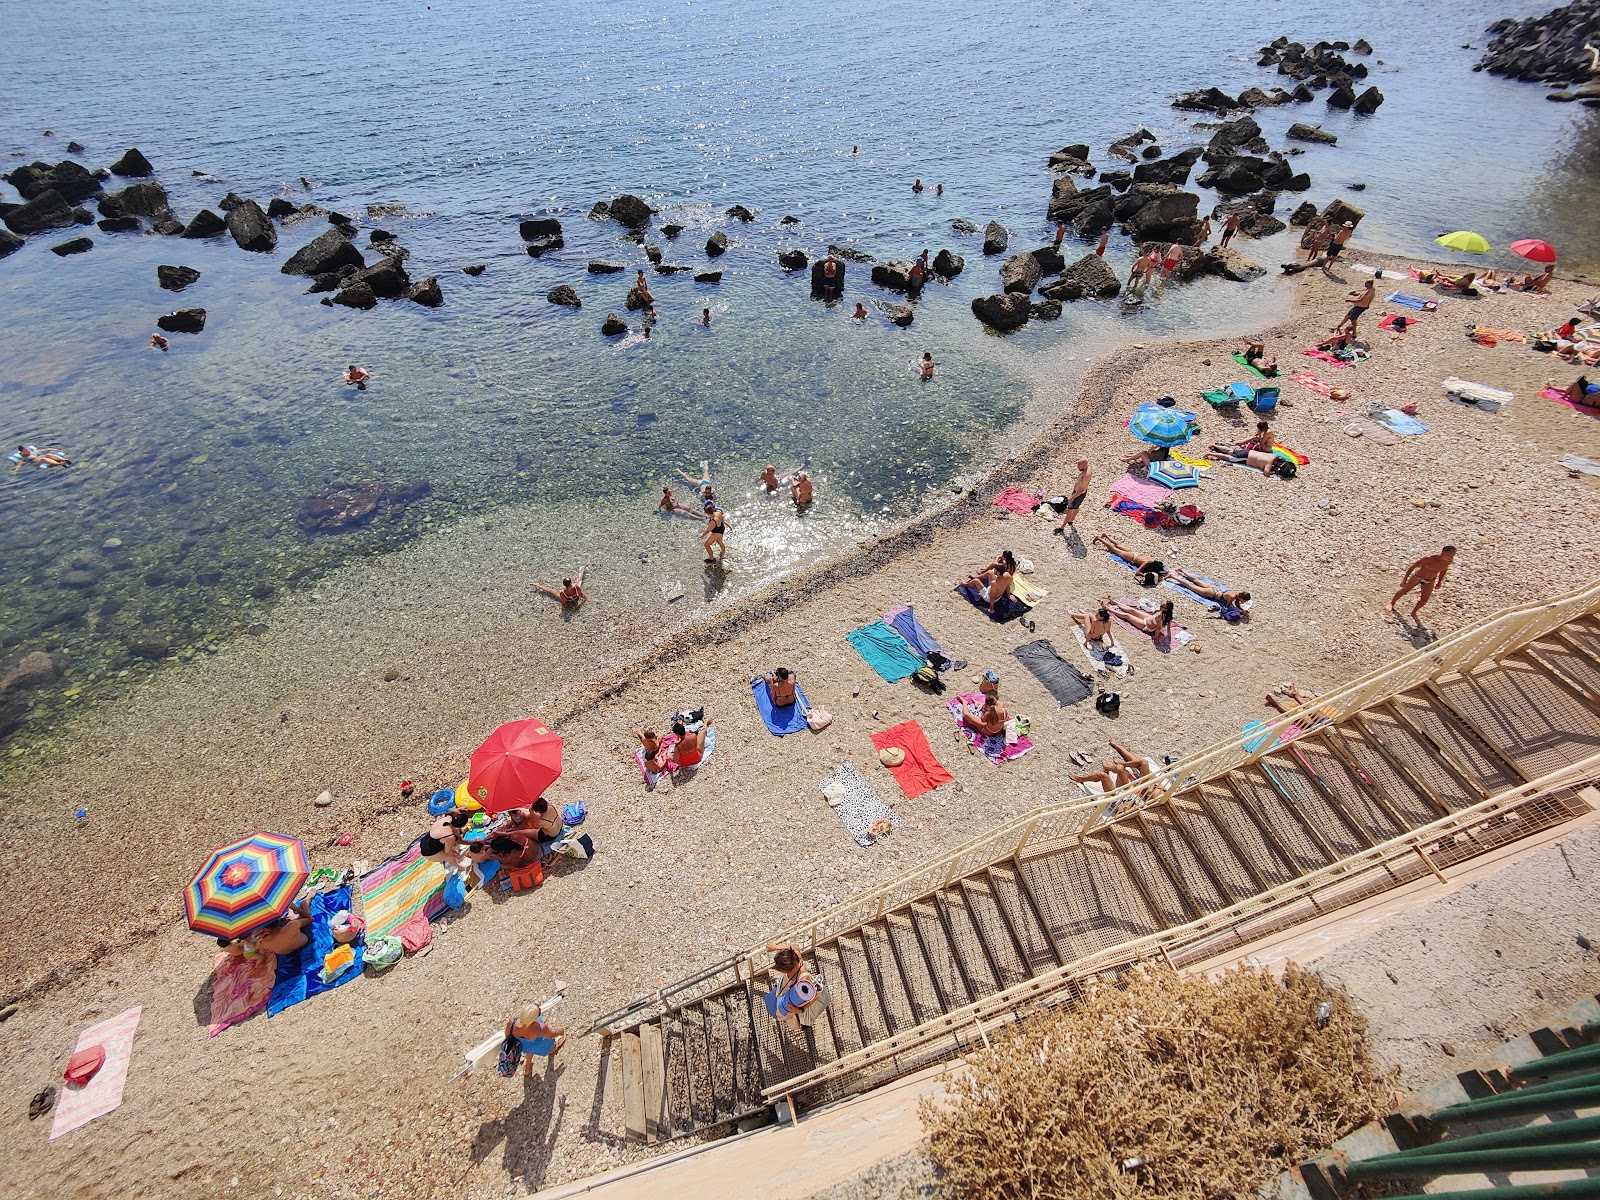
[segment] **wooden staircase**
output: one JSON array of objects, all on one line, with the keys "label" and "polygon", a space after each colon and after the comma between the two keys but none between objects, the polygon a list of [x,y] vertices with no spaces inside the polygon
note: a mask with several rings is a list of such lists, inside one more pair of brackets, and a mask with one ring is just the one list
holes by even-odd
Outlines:
[{"label": "wooden staircase", "polygon": [[807,966],[827,980],[832,1003],[815,1026],[797,1035],[784,1030],[764,1012],[769,956],[752,949],[635,1002],[596,1023],[619,1074],[627,1134],[658,1142],[724,1125],[780,1102],[814,1104],[856,1092],[985,1042],[989,1031],[1041,1006],[1070,1004],[1082,983],[1153,957],[1182,966],[1429,874],[1600,807],[1600,588],[1600,582],[1559,602],[1510,610],[1239,737],[1173,765],[1142,787],[1040,809],[777,938],[806,948]]}]

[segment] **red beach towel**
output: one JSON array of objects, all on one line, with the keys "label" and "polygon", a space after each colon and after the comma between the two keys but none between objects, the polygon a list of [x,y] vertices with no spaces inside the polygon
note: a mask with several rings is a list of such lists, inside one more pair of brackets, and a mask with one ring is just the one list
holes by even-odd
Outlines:
[{"label": "red beach towel", "polygon": [[908,799],[913,799],[941,785],[952,782],[954,778],[937,760],[920,725],[915,721],[908,721],[872,735],[873,745],[880,751],[891,746],[900,748],[905,754],[904,760],[899,766],[889,769]]},{"label": "red beach towel", "polygon": [[1019,514],[1026,515],[1035,512],[1042,500],[1042,495],[1015,488],[1006,488],[995,497],[994,504]]}]

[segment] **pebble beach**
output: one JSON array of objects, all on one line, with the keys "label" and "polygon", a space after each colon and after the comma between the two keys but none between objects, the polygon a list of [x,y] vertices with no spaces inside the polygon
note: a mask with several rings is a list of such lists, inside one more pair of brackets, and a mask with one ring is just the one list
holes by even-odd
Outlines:
[{"label": "pebble beach", "polygon": [[[1141,753],[1182,757],[1266,714],[1264,695],[1286,682],[1312,692],[1347,680],[1501,608],[1580,587],[1600,557],[1600,479],[1561,467],[1564,453],[1600,459],[1600,419],[1539,397],[1545,382],[1569,383],[1578,370],[1514,342],[1482,347],[1463,336],[1470,325],[1544,332],[1593,292],[1558,278],[1548,295],[1437,296],[1441,304],[1400,335],[1378,330],[1386,280],[1362,329],[1372,358],[1341,371],[1299,356],[1337,321],[1368,268],[1404,273],[1408,262],[1362,252],[1359,235],[1343,263],[1296,277],[1291,311],[1260,336],[1288,374],[1307,368],[1353,394],[1339,402],[1285,379],[1274,429],[1309,461],[1290,482],[1219,464],[1186,494],[1207,513],[1199,529],[1158,534],[1100,506],[1135,445],[1124,426],[1137,403],[1168,394],[1200,415],[1192,446],[1245,437],[1255,417],[1207,412],[1198,392],[1239,377],[1238,339],[1130,344],[1094,365],[1056,419],[960,497],[681,627],[599,572],[584,581],[591,600],[568,618],[526,586],[551,568],[517,546],[530,515],[512,506],[452,524],[278,604],[264,633],[161,673],[26,771],[23,792],[52,802],[12,808],[0,851],[11,884],[0,896],[4,998],[19,1010],[0,1026],[2,1126],[13,1136],[0,1189],[17,1196],[504,1196],[570,1181],[651,1153],[621,1140],[621,1115],[601,1085],[597,1038],[570,1041],[550,1074],[526,1084],[484,1070],[447,1085],[463,1051],[561,978],[570,986],[560,1020],[575,1030],[637,995],[780,932],[791,923],[1029,809],[1073,795],[1071,752],[1107,756],[1109,736]],[[175,900],[200,854],[241,828],[299,834],[318,865],[381,860],[426,826],[421,801],[400,799],[399,780],[415,779],[420,796],[460,779],[468,753],[497,723],[539,713],[565,739],[565,769],[551,799],[586,801],[596,857],[558,866],[537,893],[484,895],[438,928],[431,954],[294,1008],[206,1038],[207,981],[214,945],[186,930]],[[1109,596],[1138,598],[1128,572],[1086,541],[1098,532],[1255,595],[1251,620],[1235,627],[1182,600],[1177,613],[1196,638],[1169,654],[1128,634],[1130,674],[1114,724],[1084,703],[1061,709],[1009,655],[1018,643],[1044,636],[1083,667],[1067,616]],[[1007,704],[1030,717],[1035,751],[998,769],[960,740],[940,698],[876,677],[843,635],[907,602],[952,657],[999,671]],[[144,1011],[123,1109],[61,1147],[33,1135],[24,1100],[60,1069],[80,1027],[138,1004]],[[632,759],[634,728],[701,704],[716,723],[718,748],[695,779],[646,791]],[[1004,547],[1035,562],[1027,581],[1049,593],[1031,614],[1034,631],[990,622],[951,589]],[[849,840],[817,784],[843,762],[856,763],[901,816],[895,836],[866,849]],[[916,719],[955,782],[908,802],[875,759],[870,733]],[[781,664],[795,670],[810,700],[836,715],[825,732],[772,738],[751,704],[749,679]],[[1068,492],[1081,456],[1096,475],[1074,539],[1055,534],[1050,512],[1011,514],[990,502],[1002,487]],[[1413,626],[1383,611],[1407,563],[1449,542],[1460,549],[1448,583]],[[1368,400],[1415,406],[1427,433],[1386,443],[1349,432]],[[1451,375],[1514,393],[1497,413],[1448,400],[1439,383]],[[61,797],[86,797],[91,817],[76,824]],[[419,593],[416,578],[462,581]]]}]

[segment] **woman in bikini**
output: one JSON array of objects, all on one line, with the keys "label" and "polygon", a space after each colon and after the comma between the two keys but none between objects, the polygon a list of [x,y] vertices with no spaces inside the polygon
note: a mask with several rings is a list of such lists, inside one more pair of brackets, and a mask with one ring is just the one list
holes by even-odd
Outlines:
[{"label": "woman in bikini", "polygon": [[1251,594],[1246,591],[1222,588],[1199,579],[1182,568],[1175,568],[1170,572],[1169,579],[1194,594],[1222,605],[1226,608],[1231,607],[1247,612],[1252,602]]},{"label": "woman in bikini", "polygon": [[581,606],[587,598],[581,586],[588,562],[584,562],[574,577],[563,579],[561,588],[541,584],[536,582],[532,584],[534,589],[558,600],[564,610]]},{"label": "woman in bikini", "polygon": [[1105,648],[1110,649],[1115,639],[1110,626],[1111,615],[1107,607],[1101,606],[1093,613],[1069,613],[1071,621],[1082,628],[1086,642],[1100,641]]},{"label": "woman in bikini", "polygon": [[703,760],[707,735],[712,723],[708,716],[703,722],[700,728],[691,734],[681,722],[675,722],[672,729],[678,739],[671,748],[670,754],[671,760],[681,768],[692,768],[698,766]]},{"label": "woman in bikini", "polygon": [[1009,717],[1008,712],[999,701],[996,694],[985,695],[981,708],[968,703],[963,703],[962,708],[963,723],[969,728],[985,737],[998,736],[1003,733]]},{"label": "woman in bikini", "polygon": [[1278,376],[1278,368],[1276,358],[1268,359],[1265,354],[1264,343],[1257,341],[1253,341],[1246,344],[1243,354],[1246,363],[1254,368],[1263,376],[1273,378]]},{"label": "woman in bikini", "polygon": [[1088,489],[1092,476],[1088,461],[1080,459],[1077,463],[1078,476],[1074,484],[1072,494],[1068,497],[1062,520],[1056,530],[1063,533],[1070,527],[1074,528],[1081,506],[1087,497]]},{"label": "woman in bikini", "polygon": [[1149,588],[1156,587],[1166,576],[1167,570],[1162,560],[1151,558],[1143,558],[1131,549],[1107,535],[1099,534],[1092,539],[1092,544],[1098,545],[1132,565],[1138,580],[1142,586]]},{"label": "woman in bikini", "polygon": [[706,555],[705,562],[709,564],[717,561],[712,548],[719,549],[725,561],[726,550],[724,536],[727,529],[727,515],[711,501],[707,499],[704,508],[707,524],[702,537],[702,542]]},{"label": "woman in bikini", "polygon": [[1136,605],[1114,601],[1108,597],[1105,602],[1106,608],[1112,615],[1139,630],[1154,639],[1168,636],[1174,620],[1174,603],[1168,599],[1157,613],[1148,612]]}]

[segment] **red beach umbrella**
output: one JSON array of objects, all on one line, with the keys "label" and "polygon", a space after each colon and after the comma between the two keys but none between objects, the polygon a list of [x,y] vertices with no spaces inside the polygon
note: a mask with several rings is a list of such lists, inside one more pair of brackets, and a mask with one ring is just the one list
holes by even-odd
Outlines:
[{"label": "red beach umbrella", "polygon": [[1512,242],[1510,247],[1513,252],[1524,258],[1534,262],[1549,264],[1557,261],[1557,251],[1549,243],[1538,239],[1520,239]]},{"label": "red beach umbrella", "polygon": [[468,791],[490,814],[532,804],[561,774],[562,739],[536,718],[504,724],[494,731],[473,753],[470,760]]}]

